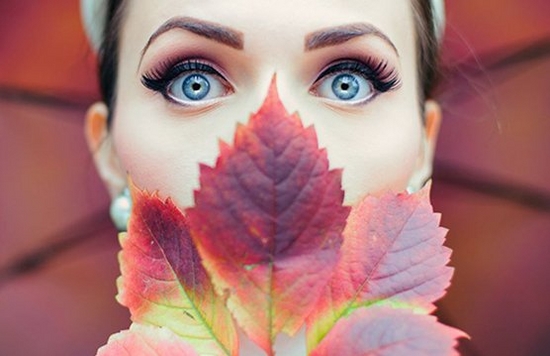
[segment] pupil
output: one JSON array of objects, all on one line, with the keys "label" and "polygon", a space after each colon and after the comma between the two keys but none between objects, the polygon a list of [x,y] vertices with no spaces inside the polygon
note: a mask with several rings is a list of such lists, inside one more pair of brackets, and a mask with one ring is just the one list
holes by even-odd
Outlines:
[{"label": "pupil", "polygon": [[334,94],[338,99],[343,100],[350,100],[357,96],[359,92],[360,88],[359,82],[355,76],[348,74],[340,74],[334,78],[332,85],[332,90]]},{"label": "pupil", "polygon": [[201,100],[205,98],[208,94],[210,90],[210,84],[208,80],[205,76],[198,74],[194,74],[189,76],[183,81],[182,85],[182,89],[183,93],[188,99],[193,100]]}]

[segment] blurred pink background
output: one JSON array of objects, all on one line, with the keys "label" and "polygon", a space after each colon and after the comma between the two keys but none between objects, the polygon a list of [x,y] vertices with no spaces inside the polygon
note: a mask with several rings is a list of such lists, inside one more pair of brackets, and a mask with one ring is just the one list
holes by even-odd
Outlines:
[{"label": "blurred pink background", "polygon": [[[443,213],[443,225],[450,229],[447,245],[455,249],[451,264],[456,267],[452,288],[440,304],[440,319],[468,332],[473,339],[460,347],[464,355],[550,355],[550,104],[550,2],[545,0],[448,1],[448,26],[443,55],[445,72],[439,96],[446,114],[440,137],[434,179],[433,199],[436,210]],[[128,312],[115,302],[115,280],[119,273],[116,257],[119,247],[107,215],[108,197],[97,175],[83,138],[83,118],[87,106],[98,98],[94,57],[82,33],[77,0],[1,0],[0,8],[0,355],[93,355],[112,333],[129,326]],[[44,251],[44,263],[38,255],[10,272],[9,267],[35,251]]]}]

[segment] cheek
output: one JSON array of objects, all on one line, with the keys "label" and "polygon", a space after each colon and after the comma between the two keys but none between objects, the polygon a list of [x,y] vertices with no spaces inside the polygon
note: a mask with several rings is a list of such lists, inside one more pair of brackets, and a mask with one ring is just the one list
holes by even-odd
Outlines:
[{"label": "cheek", "polygon": [[[124,105],[120,97],[120,106],[115,115],[113,129],[115,148],[122,166],[138,186],[150,190],[158,190],[161,197],[171,197],[181,206],[191,206],[193,202],[193,190],[198,187],[199,163],[213,165],[219,153],[218,138],[231,143],[236,123],[226,117],[247,117],[228,109],[223,111],[224,120],[216,115],[195,118],[190,120],[158,114],[155,109],[144,105]],[[367,193],[376,193],[384,190],[403,191],[417,165],[420,154],[422,128],[420,118],[411,114],[411,110],[400,110],[388,112],[379,112],[375,115],[361,115],[357,117],[340,117],[326,110],[301,110],[305,125],[314,124],[318,134],[320,146],[326,148],[332,168],[344,168],[343,185],[346,192],[346,203],[351,204]],[[316,117],[312,122],[307,117]]]},{"label": "cheek", "polygon": [[[183,207],[193,205],[193,190],[199,186],[199,163],[213,165],[219,153],[218,140],[232,142],[237,120],[247,121],[250,114],[259,108],[254,95],[245,96],[206,113],[189,117],[168,110],[160,95],[150,96],[133,89],[137,85],[119,90],[113,125],[114,145],[122,166],[138,186],[153,191],[158,190],[161,197],[172,197],[177,204]],[[365,107],[353,112],[332,110],[310,98],[299,100],[300,96],[290,92],[282,96],[283,103],[290,112],[298,111],[305,125],[313,124],[318,134],[320,146],[327,149],[331,168],[344,168],[343,181],[347,203],[353,203],[366,193],[376,193],[384,190],[403,191],[416,167],[421,149],[422,125],[417,113],[416,98],[412,90],[403,90],[402,93],[388,93],[379,97]]]},{"label": "cheek", "polygon": [[165,198],[169,196],[180,206],[191,206],[193,202],[193,190],[198,188],[199,162],[212,165],[219,152],[218,148],[217,135],[213,133],[213,128],[200,120],[189,122],[182,122],[181,118],[169,118],[153,113],[148,113],[147,108],[136,106],[135,111],[126,106],[123,110],[119,110],[114,120],[113,132],[116,151],[122,165],[138,187],[158,191],[161,197]]},{"label": "cheek", "polygon": [[343,185],[346,193],[345,202],[350,204],[355,202],[367,193],[376,193],[386,190],[397,192],[405,190],[412,175],[418,165],[422,150],[422,126],[420,118],[409,110],[405,110],[389,115],[380,115],[364,118],[351,123],[341,122],[324,126],[316,125],[321,145],[327,148],[332,168],[344,168],[343,179]]}]

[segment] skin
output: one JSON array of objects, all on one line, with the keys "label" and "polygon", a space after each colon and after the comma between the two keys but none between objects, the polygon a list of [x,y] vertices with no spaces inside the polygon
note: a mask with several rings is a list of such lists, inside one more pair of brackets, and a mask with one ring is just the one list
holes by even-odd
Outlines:
[{"label": "skin", "polygon": [[[223,1],[219,0],[199,1],[166,0],[161,3],[130,1],[121,34],[120,69],[118,75],[117,98],[112,128],[106,126],[107,108],[101,102],[92,106],[87,115],[86,134],[99,171],[113,197],[126,185],[127,173],[137,185],[171,197],[182,206],[192,205],[192,190],[198,186],[198,162],[213,164],[218,154],[218,138],[231,143],[237,120],[243,122],[261,105],[272,77],[276,72],[280,97],[290,112],[298,111],[305,125],[314,124],[319,137],[320,146],[327,148],[332,168],[344,168],[343,182],[347,203],[352,203],[367,193],[375,193],[385,190],[401,191],[410,185],[417,189],[430,176],[433,153],[440,120],[439,107],[433,102],[427,102],[423,125],[418,101],[416,50],[412,9],[401,0],[326,0],[321,8],[315,0],[290,1],[244,0]],[[194,55],[198,54],[209,59],[230,83],[232,92],[207,104],[185,107],[166,100],[164,96],[145,87],[140,78],[173,55]],[[333,61],[352,56],[367,56],[381,59],[397,72],[401,83],[397,89],[379,95],[361,106],[332,101],[311,92],[312,85],[324,68]],[[150,43],[142,58],[142,52],[152,35],[165,21],[178,16],[186,16],[231,28],[241,33],[244,41],[242,51],[182,29],[173,29],[158,36]],[[305,51],[304,42],[307,35],[319,30],[354,23],[372,24],[390,40],[395,48],[379,36],[367,34],[336,45]]]},{"label": "skin", "polygon": [[[344,168],[343,183],[346,194],[346,203],[351,204],[367,193],[375,194],[385,190],[404,191],[409,185],[418,190],[431,173],[433,154],[441,116],[439,106],[433,101],[426,102],[423,110],[419,107],[417,70],[413,15],[409,2],[404,0],[324,0],[320,7],[317,0],[231,0],[207,0],[195,1],[167,0],[156,2],[131,0],[122,28],[116,107],[113,112],[113,125],[109,128],[106,121],[108,110],[104,103],[95,103],[87,113],[86,135],[100,175],[114,198],[126,186],[128,173],[139,187],[158,191],[162,197],[170,196],[181,206],[192,206],[192,192],[198,185],[198,162],[213,164],[219,153],[218,138],[231,143],[237,121],[244,122],[261,106],[272,78],[276,72],[280,97],[289,112],[298,111],[305,125],[314,124],[321,147],[326,147],[332,168]],[[142,75],[149,73],[173,55],[194,57],[198,55],[206,59],[224,76],[230,87],[223,96],[192,106],[182,106],[147,88],[141,82]],[[379,58],[396,71],[400,80],[399,87],[358,105],[328,99],[312,88],[320,73],[335,60],[358,56]],[[182,29],[172,29],[150,40],[151,36],[168,20],[178,16],[185,16],[233,29],[243,36],[243,49],[237,49]],[[319,30],[357,23],[374,25],[383,35],[367,34],[339,44],[306,51],[304,45],[307,36]],[[290,341],[284,341],[285,347],[295,348]]]}]

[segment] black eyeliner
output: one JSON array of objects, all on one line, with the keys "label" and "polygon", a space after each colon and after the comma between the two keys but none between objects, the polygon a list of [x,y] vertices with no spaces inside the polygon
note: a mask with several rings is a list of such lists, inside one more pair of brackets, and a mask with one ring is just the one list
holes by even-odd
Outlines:
[{"label": "black eyeliner", "polygon": [[172,81],[184,73],[195,71],[209,74],[218,75],[220,74],[212,67],[196,59],[194,60],[188,60],[174,65],[169,63],[164,63],[160,65],[161,66],[143,75],[141,79],[142,84],[148,89],[159,92],[166,96],[167,94],[168,88]]},{"label": "black eyeliner", "polygon": [[344,59],[330,66],[321,73],[315,81],[316,82],[323,78],[332,74],[336,74],[342,72],[352,72],[360,75],[369,80],[377,91],[383,93],[393,89],[399,86],[400,81],[396,71],[390,68],[387,62],[369,58],[366,63],[355,59]]}]

